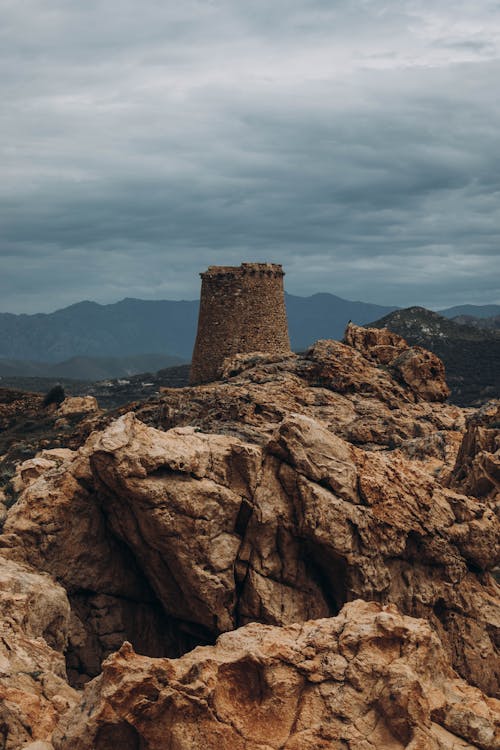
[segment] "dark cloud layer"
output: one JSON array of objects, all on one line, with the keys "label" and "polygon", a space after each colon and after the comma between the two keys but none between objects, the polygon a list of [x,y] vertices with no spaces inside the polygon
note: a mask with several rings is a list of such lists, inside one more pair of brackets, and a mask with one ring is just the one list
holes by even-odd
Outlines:
[{"label": "dark cloud layer", "polygon": [[106,302],[129,296],[149,298],[194,298],[199,290],[198,272],[209,264],[271,259],[286,265],[288,290],[299,295],[328,290],[341,296],[386,304],[444,306],[461,303],[499,302],[500,176],[500,4],[484,0],[475,3],[414,0],[273,0],[186,0],[182,3],[127,0],[27,0],[22,3],[6,0],[0,11],[2,183],[0,187],[0,309],[7,311],[48,311],[85,298]]}]

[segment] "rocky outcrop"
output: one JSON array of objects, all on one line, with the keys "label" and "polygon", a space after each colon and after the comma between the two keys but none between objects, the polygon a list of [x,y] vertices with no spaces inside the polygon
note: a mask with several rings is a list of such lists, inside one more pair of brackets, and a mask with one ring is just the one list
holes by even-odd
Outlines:
[{"label": "rocky outcrop", "polygon": [[78,685],[99,673],[101,661],[126,639],[132,640],[143,653],[158,655],[177,652],[173,646],[171,629],[148,582],[128,549],[109,532],[103,512],[92,486],[93,481],[89,458],[93,443],[91,438],[80,451],[47,451],[19,466],[14,482],[19,489],[24,488],[17,503],[10,509],[0,542],[0,546],[9,551],[9,556],[50,574],[66,588],[72,607],[67,658],[70,677],[73,684]]},{"label": "rocky outcrop", "polygon": [[[499,523],[495,513],[497,439],[493,406],[477,415],[442,402],[441,375],[432,376],[433,359],[392,334],[349,327],[345,343],[322,340],[303,355],[274,356],[255,352],[225,360],[224,380],[194,388],[166,389],[157,397],[111,414],[41,414],[43,428],[22,462],[12,463],[23,452],[9,426],[0,437],[9,446],[3,501],[7,510],[0,547],[9,564],[51,585],[62,617],[58,643],[52,643],[52,626],[22,636],[40,642],[42,667],[63,679],[61,649],[65,650],[67,673],[72,686],[89,684],[83,704],[69,713],[54,736],[57,747],[162,747],[168,735],[170,747],[301,748],[494,748],[490,719],[494,706],[470,685],[492,696],[498,693],[500,677],[495,643],[500,622],[499,588],[490,574],[498,560]],[[21,735],[9,714],[8,742],[49,742],[60,713],[49,692],[40,705],[52,717],[50,726]],[[58,431],[58,442],[44,445],[50,424]],[[28,695],[39,695],[35,677],[25,685]],[[259,723],[268,727],[266,736],[258,734]],[[352,655],[344,640],[351,633]],[[6,684],[19,679],[11,670]],[[437,674],[430,673],[431,651]],[[380,635],[387,620],[390,635]]]},{"label": "rocky outcrop", "polygon": [[[60,415],[56,404],[44,405],[44,399],[41,395],[0,388],[0,495],[4,496],[6,506],[14,505],[19,495],[17,467],[28,459],[34,459],[41,469],[40,458],[55,461],[56,454],[52,451],[73,449],[81,446],[93,429],[101,426],[106,418],[101,411],[89,411]],[[35,470],[33,463],[28,471],[32,474]],[[47,463],[44,468],[49,468]]]},{"label": "rocky outcrop", "polygon": [[[336,614],[346,601],[358,598],[394,603],[406,614],[427,617],[436,629],[461,675],[487,692],[496,693],[499,675],[495,671],[494,633],[500,622],[500,611],[488,570],[496,565],[500,524],[488,505],[443,488],[425,469],[397,454],[361,451],[330,432],[324,424],[299,414],[284,419],[263,448],[229,436],[197,433],[193,428],[174,428],[166,433],[147,426],[128,413],[101,433],[95,433],[71,460],[30,484],[8,516],[0,542],[17,554],[23,549],[23,559],[52,573],[67,586],[79,621],[92,622],[78,598],[81,591],[145,603],[144,590],[151,586],[151,603],[158,601],[169,619],[203,643],[222,633],[254,620],[280,625]],[[92,668],[81,669],[87,674],[97,673],[99,661],[126,633],[119,627],[96,654]]]},{"label": "rocky outcrop", "polygon": [[241,535],[258,481],[261,464],[261,452],[259,448],[229,437],[196,433],[192,428],[178,428],[165,433],[146,427],[131,415],[126,415],[105,431],[94,445],[90,461],[111,530],[126,543],[147,575],[166,611],[175,618],[199,625],[212,635],[235,627],[234,610],[236,603],[234,573],[235,562],[241,543]]},{"label": "rocky outcrop", "polygon": [[487,404],[469,418],[466,433],[463,438],[451,477],[450,484],[461,491],[479,498],[489,499],[498,509],[500,501],[500,401],[494,401]]},{"label": "rocky outcrop", "polygon": [[361,326],[349,322],[344,333],[344,342],[362,353],[366,358],[382,364],[387,365],[410,347],[403,337],[385,328],[380,329]]},{"label": "rocky outcrop", "polygon": [[11,482],[13,490],[19,494],[38,478],[51,469],[60,466],[74,455],[70,449],[58,448],[59,449],[44,450],[40,451],[36,456],[17,465],[15,474]]},{"label": "rocky outcrop", "polygon": [[5,430],[16,423],[19,419],[24,417],[26,414],[35,413],[41,409],[43,400],[42,396],[39,394],[28,393],[12,389],[0,388],[0,429]]},{"label": "rocky outcrop", "polygon": [[253,624],[222,636],[214,647],[198,648],[178,660],[152,660],[136,655],[129,643],[105,662],[102,675],[87,687],[81,705],[66,715],[54,737],[55,750],[104,750],[112,747],[189,750],[193,748],[219,748],[223,750],[312,750],[347,747],[351,750],[452,750],[470,748],[489,750],[498,747],[498,704],[457,678],[451,669],[438,639],[425,621],[402,617],[395,608],[357,601],[346,606],[336,618],[311,621],[283,628]]},{"label": "rocky outcrop", "polygon": [[79,397],[66,397],[57,410],[58,416],[66,416],[76,414],[83,414],[96,412],[99,408],[96,398],[92,396],[81,396]]},{"label": "rocky outcrop", "polygon": [[401,336],[386,329],[370,328],[363,328],[350,323],[346,329],[344,341],[358,350],[367,358],[389,368],[394,377],[405,384],[415,393],[426,401],[437,402],[446,400],[450,396],[450,391],[446,382],[445,371],[442,361],[433,353],[418,346],[410,346]]},{"label": "rocky outcrop", "polygon": [[388,371],[350,346],[334,341],[320,341],[302,356],[293,355],[279,359],[263,355],[241,355],[225,362],[226,380],[201,387],[180,389],[162,389],[160,398],[137,409],[141,419],[154,426],[166,429],[176,426],[191,425],[205,432],[222,432],[234,435],[248,442],[265,443],[279,423],[288,415],[300,413],[327,424],[329,430],[351,443],[368,448],[390,449],[404,446],[406,441],[433,436],[438,430],[454,450],[447,456],[452,469],[456,453],[456,435],[464,429],[465,411],[452,405],[427,402],[403,383],[397,382]]},{"label": "rocky outcrop", "polygon": [[32,740],[49,741],[60,716],[77,701],[77,693],[67,684],[63,651],[67,644],[70,614],[70,608],[64,590],[47,575],[39,574],[23,565],[0,556],[0,745],[3,750],[18,750]]},{"label": "rocky outcrop", "polygon": [[[322,426],[301,416],[283,422],[270,444],[263,468],[263,478],[255,496],[255,511],[250,520],[240,558],[248,560],[241,604],[242,622],[263,618],[277,624],[336,611],[344,602],[357,597],[396,604],[406,614],[427,617],[436,628],[461,674],[488,691],[498,691],[498,674],[493,677],[495,655],[494,632],[498,632],[500,610],[494,582],[480,572],[494,567],[498,552],[498,521],[488,507],[446,490],[416,465],[397,456],[360,451],[335,438]],[[303,594],[313,581],[319,586],[322,595]],[[315,604],[315,612],[307,611],[304,600]]]},{"label": "rocky outcrop", "polygon": [[450,397],[454,403],[464,406],[483,404],[500,393],[500,338],[497,331],[480,329],[467,325],[462,325],[439,314],[419,307],[414,307],[395,311],[372,323],[373,328],[387,329],[402,336],[410,345],[423,347],[430,350],[442,360],[446,368],[448,384],[451,389]]}]

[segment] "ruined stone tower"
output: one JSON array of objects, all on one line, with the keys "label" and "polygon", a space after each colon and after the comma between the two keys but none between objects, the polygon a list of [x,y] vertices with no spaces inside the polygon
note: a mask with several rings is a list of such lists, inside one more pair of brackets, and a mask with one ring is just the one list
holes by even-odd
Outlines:
[{"label": "ruined stone tower", "polygon": [[210,266],[206,272],[200,274],[202,281],[198,328],[191,366],[190,383],[197,384],[217,379],[225,357],[240,353],[259,351],[281,354],[290,353],[290,347],[284,298],[283,281],[284,274],[281,265],[268,263],[244,263],[239,267],[226,267]]}]

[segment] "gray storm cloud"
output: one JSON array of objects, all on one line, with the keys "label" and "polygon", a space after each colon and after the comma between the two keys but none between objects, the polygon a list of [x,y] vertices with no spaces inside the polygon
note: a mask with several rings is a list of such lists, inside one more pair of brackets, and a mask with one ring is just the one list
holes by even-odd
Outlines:
[{"label": "gray storm cloud", "polygon": [[2,3],[0,28],[2,115],[0,121],[3,180],[0,185],[0,289],[2,310],[16,312],[48,311],[85,298],[105,302],[128,296],[151,298],[193,298],[199,293],[198,272],[209,264],[269,259],[286,265],[288,290],[299,295],[326,290],[345,297],[386,304],[439,306],[500,301],[498,262],[500,231],[500,104],[496,94],[500,71],[500,6],[496,3],[407,2],[282,0],[274,2],[171,2],[111,0],[82,3],[28,0]]}]

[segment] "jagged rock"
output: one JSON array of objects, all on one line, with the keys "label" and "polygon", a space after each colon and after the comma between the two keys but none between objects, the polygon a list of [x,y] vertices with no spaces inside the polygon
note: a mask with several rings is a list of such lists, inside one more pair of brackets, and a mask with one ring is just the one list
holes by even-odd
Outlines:
[{"label": "jagged rock", "polygon": [[[452,473],[467,414],[463,409],[427,399],[443,395],[441,374],[432,386],[433,359],[390,334],[350,331],[350,343],[320,341],[303,355],[280,357],[257,354],[238,356],[224,362],[224,381],[193,388],[171,389],[119,416],[93,412],[82,421],[60,418],[65,449],[45,451],[19,465],[12,480],[12,457],[30,455],[21,444],[1,467],[8,509],[0,549],[11,562],[49,572],[65,589],[72,609],[62,627],[70,683],[79,687],[101,671],[101,661],[129,640],[142,658],[125,649],[107,662],[105,673],[87,690],[94,710],[89,726],[96,743],[77,747],[153,748],[171,731],[172,747],[240,747],[246,716],[261,715],[254,699],[224,697],[233,723],[219,722],[217,742],[204,712],[183,714],[187,692],[175,682],[167,685],[168,699],[148,700],[142,689],[144,669],[158,677],[167,662],[154,662],[145,656],[178,656],[196,645],[212,643],[220,633],[250,625],[224,637],[200,667],[189,654],[166,668],[169,676],[182,672],[186,684],[213,708],[219,675],[211,672],[222,644],[256,633],[280,633],[251,623],[283,627],[304,650],[301,663],[309,660],[301,635],[309,626],[308,620],[336,616],[342,609],[346,632],[359,622],[359,653],[373,646],[368,619],[390,602],[406,615],[425,617],[459,675],[491,695],[498,691],[498,663],[495,640],[500,620],[498,588],[490,574],[498,558],[499,523],[493,512],[495,491],[493,417],[472,426],[460,449],[466,473]],[[340,705],[321,693],[321,706],[307,686],[303,722],[273,734],[280,721],[267,706],[284,706],[295,689],[295,666],[291,665],[289,694],[271,674],[260,697],[269,730],[259,746],[253,735],[244,749],[346,747],[412,748],[492,747],[482,697],[476,691],[459,700],[443,688],[448,703],[437,701],[428,684],[408,677],[407,665],[379,673],[368,657],[366,672],[347,671],[337,679]],[[243,658],[248,678],[239,680],[240,666],[221,690],[253,690],[254,660]],[[368,725],[349,711],[341,721],[342,707],[361,693]],[[50,730],[20,736],[18,748],[31,741],[50,742]],[[341,724],[350,736],[321,735],[320,725],[337,732]],[[167,723],[183,717],[184,729],[160,730]],[[44,413],[44,430],[53,429],[55,416]],[[373,602],[366,604],[343,606],[359,597]],[[82,714],[67,720],[82,728]],[[61,747],[70,747],[62,732],[57,735]],[[420,705],[424,688],[430,708]],[[159,728],[146,724],[153,715]],[[94,741],[82,730],[82,742]]]},{"label": "jagged rock", "polygon": [[[95,433],[68,463],[51,470],[28,486],[9,514],[0,543],[58,577],[69,590],[75,616],[87,625],[104,621],[97,610],[113,606],[98,598],[91,616],[88,599],[80,602],[79,591],[86,586],[94,595],[125,596],[141,602],[140,589],[146,579],[167,615],[203,642],[244,623],[256,620],[279,625],[336,614],[346,601],[359,598],[396,603],[405,614],[428,617],[440,635],[461,675],[491,694],[499,688],[495,666],[494,633],[500,622],[495,586],[488,574],[498,559],[499,523],[488,505],[447,490],[422,467],[398,454],[366,452],[347,443],[317,421],[299,414],[283,420],[264,448],[227,436],[200,433],[191,428],[175,428],[165,433],[147,426],[128,413],[101,433]],[[92,632],[102,645],[84,658],[90,676],[98,671],[100,659],[126,637],[126,627],[109,628],[106,639],[93,627]],[[83,638],[78,659],[88,649]],[[88,550],[89,535],[95,542]]]},{"label": "jagged rock", "polygon": [[480,410],[469,417],[466,433],[461,444],[450,480],[450,484],[461,491],[479,498],[489,499],[498,508],[500,501],[500,401],[494,401],[483,406]]},{"label": "jagged rock", "polygon": [[238,527],[249,507],[257,484],[261,463],[261,452],[259,448],[228,437],[196,433],[193,428],[180,428],[164,433],[148,428],[130,414],[116,421],[95,444],[91,459],[92,470],[98,479],[109,524],[114,533],[127,544],[147,575],[165,609],[174,617],[200,625],[212,634],[234,628],[235,589],[234,568],[241,541],[241,532]]},{"label": "jagged rock", "polygon": [[49,741],[60,715],[76,702],[77,694],[67,685],[63,652],[67,642],[70,608],[64,590],[47,576],[4,557],[0,557],[0,743],[3,750],[17,750],[32,740]]},{"label": "jagged rock", "polygon": [[[277,625],[337,611],[346,600],[359,597],[394,603],[406,614],[428,617],[439,632],[460,674],[489,692],[497,692],[499,674],[495,672],[494,631],[498,632],[500,613],[497,587],[488,575],[476,575],[470,571],[492,569],[498,558],[499,522],[488,506],[446,490],[413,462],[391,455],[365,452],[345,444],[313,420],[297,416],[283,422],[266,452],[261,480],[254,499],[255,506],[239,558],[239,576],[243,581],[240,609],[240,623],[259,618]],[[319,587],[321,594],[311,597],[312,581]]]},{"label": "jagged rock", "polygon": [[241,353],[225,358],[223,364],[221,371],[221,379],[227,379],[233,377],[253,366],[280,363],[284,360],[292,361],[297,359],[297,355],[293,353],[286,355],[281,354],[277,355],[273,355],[265,352],[257,352]]},{"label": "jagged rock", "polygon": [[428,401],[435,402],[444,401],[449,397],[450,391],[446,383],[444,366],[439,358],[434,354],[420,347],[413,347],[402,353],[390,363],[390,368],[397,378],[401,379],[415,392]]},{"label": "jagged rock", "polygon": [[[43,397],[38,394],[23,393],[7,389],[0,389],[0,488],[5,494],[9,506],[16,502],[18,493],[22,488],[22,482],[19,490],[15,488],[19,475],[12,481],[19,464],[36,457],[46,458],[52,462],[55,457],[55,451],[79,448],[92,430],[100,425],[105,415],[101,412],[74,414],[64,417],[57,417],[57,405],[53,404],[46,409],[43,405]],[[36,475],[33,464],[28,473]]]},{"label": "jagged rock", "polygon": [[[186,425],[194,426],[205,432],[222,432],[232,434],[246,441],[265,443],[279,423],[290,414],[300,413],[326,422],[330,430],[352,443],[370,448],[392,448],[403,445],[405,441],[430,436],[438,431],[451,436],[451,447],[455,446],[457,433],[465,427],[465,411],[453,405],[427,402],[403,382],[397,382],[388,370],[350,346],[336,341],[319,341],[302,356],[293,355],[279,359],[254,355],[236,357],[225,361],[226,380],[195,388],[161,389],[160,399],[137,409],[142,420],[164,429]],[[451,469],[456,455],[450,453]]]},{"label": "jagged rock", "polygon": [[92,396],[82,396],[78,397],[66,397],[58,408],[57,412],[58,416],[66,416],[76,414],[84,414],[98,411],[99,407],[96,398]]},{"label": "jagged rock", "polygon": [[[139,650],[152,656],[178,652],[172,644],[173,635],[150,585],[130,553],[109,531],[99,502],[93,489],[89,457],[93,443],[92,437],[80,451],[45,451],[40,457],[23,463],[18,469],[17,481],[26,486],[17,503],[10,509],[0,540],[0,548],[8,549],[10,556],[49,573],[65,587],[73,607],[69,637],[68,670],[73,684],[78,685],[99,673],[101,661],[127,638],[133,641]],[[44,473],[37,475],[45,467]]]},{"label": "jagged rock", "polygon": [[55,750],[106,750],[111,747],[188,750],[195,748],[219,748],[223,750],[318,750],[330,748],[357,750],[454,750],[461,748],[498,749],[499,704],[455,677],[439,640],[425,621],[402,617],[395,608],[357,601],[345,606],[337,618],[316,620],[281,628],[253,624],[219,637],[216,646],[198,648],[177,660],[153,660],[136,655],[128,643],[104,663],[102,675],[87,686],[81,704],[63,718],[53,738]]},{"label": "jagged rock", "polygon": [[392,373],[415,393],[426,401],[444,401],[449,397],[450,391],[446,383],[444,364],[435,354],[418,346],[409,346],[404,338],[386,329],[366,328],[349,323],[345,332],[344,341],[362,353],[365,357],[389,368]]},{"label": "jagged rock", "polygon": [[62,448],[57,449],[41,450],[36,456],[21,463],[16,468],[16,472],[11,483],[15,492],[20,493],[30,484],[47,471],[55,467],[59,466],[72,457],[73,451]]},{"label": "jagged rock", "polygon": [[425,468],[427,472],[438,478],[441,484],[449,485],[449,477],[452,468],[455,464],[458,451],[462,442],[463,432],[448,430],[440,430],[432,434],[424,437],[410,439],[401,443],[397,450],[403,456],[412,460],[418,461],[420,466]]},{"label": "jagged rock", "polygon": [[386,328],[379,329],[360,326],[349,322],[344,333],[344,342],[359,351],[368,359],[373,360],[381,364],[388,364],[410,347],[404,338]]}]

